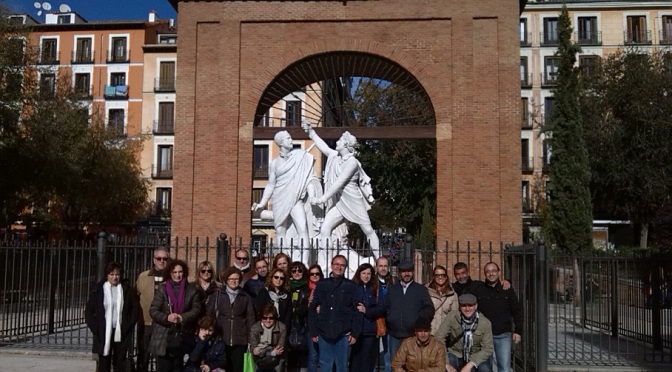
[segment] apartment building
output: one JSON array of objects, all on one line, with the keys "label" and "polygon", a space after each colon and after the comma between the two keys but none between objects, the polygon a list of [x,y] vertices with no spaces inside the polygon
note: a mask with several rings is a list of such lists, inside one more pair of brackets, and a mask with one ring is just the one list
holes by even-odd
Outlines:
[{"label": "apartment building", "polygon": [[[672,1],[571,1],[529,1],[520,17],[520,71],[521,93],[521,147],[522,181],[521,188],[524,221],[533,226],[538,225],[537,214],[548,189],[548,166],[552,160],[552,150],[545,139],[549,134],[542,133],[541,128],[552,109],[554,100],[552,90],[556,82],[559,60],[555,55],[558,44],[558,19],[563,3],[567,5],[573,28],[573,41],[581,46],[582,51],[576,58],[582,74],[590,74],[595,72],[600,59],[624,47],[634,47],[644,52],[655,50],[672,50]],[[614,221],[594,221],[595,236],[599,238],[600,232],[605,230]]]}]

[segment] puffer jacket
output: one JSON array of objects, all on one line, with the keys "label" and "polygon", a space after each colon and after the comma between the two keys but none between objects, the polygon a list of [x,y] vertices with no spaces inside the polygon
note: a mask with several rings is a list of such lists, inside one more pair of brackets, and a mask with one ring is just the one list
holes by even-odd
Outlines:
[{"label": "puffer jacket", "polygon": [[431,332],[433,336],[435,334],[439,327],[450,311],[459,311],[458,298],[455,292],[451,290],[443,294],[432,288],[428,288],[429,294],[434,306],[435,312],[431,324]]},{"label": "puffer jacket", "polygon": [[227,286],[223,286],[220,291],[211,294],[206,306],[206,313],[216,317],[217,321],[223,332],[223,338],[227,346],[238,345],[247,345],[249,333],[252,326],[255,322],[255,316],[251,298],[244,290],[238,287],[238,292],[232,304],[226,291]]},{"label": "puffer jacket", "polygon": [[416,337],[410,337],[403,340],[394,357],[391,366],[393,372],[419,371],[428,372],[444,372],[446,369],[446,352],[443,343],[431,336],[430,337],[428,344],[424,346],[418,345]]},{"label": "puffer jacket", "polygon": [[[170,281],[159,286],[155,293],[150,309],[150,315],[153,320],[153,326],[152,335],[150,343],[150,352],[157,356],[162,356],[166,355],[167,338],[169,330],[175,324],[168,322],[168,316],[171,312],[169,301],[165,286],[170,285]],[[186,334],[194,334],[196,327],[196,323],[202,314],[203,304],[200,292],[193,283],[186,283],[185,287],[184,306],[182,314],[182,321],[179,327]]]}]

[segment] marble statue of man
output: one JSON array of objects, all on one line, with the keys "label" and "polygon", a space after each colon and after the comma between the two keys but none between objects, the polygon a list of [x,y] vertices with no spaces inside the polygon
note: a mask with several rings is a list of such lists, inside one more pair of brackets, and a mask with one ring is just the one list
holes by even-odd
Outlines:
[{"label": "marble statue of man", "polygon": [[370,179],[365,173],[355,155],[356,138],[346,131],[337,142],[335,149],[331,149],[317,134],[307,121],[302,126],[319,150],[327,156],[327,160],[324,177],[324,194],[318,198],[311,198],[311,204],[326,204],[326,213],[320,231],[320,247],[326,247],[333,230],[345,220],[358,224],[368,239],[370,247],[376,259],[380,254],[378,237],[371,224],[368,213],[371,204],[374,200],[371,192]]},{"label": "marble statue of man", "polygon": [[[276,245],[282,248],[306,248],[290,254],[293,260],[299,260],[305,263],[309,253],[308,249],[310,244],[305,206],[307,200],[309,196],[309,185],[314,178],[314,157],[308,152],[302,149],[294,149],[292,139],[288,131],[281,131],[275,134],[274,140],[280,150],[280,156],[272,160],[269,170],[269,177],[260,202],[252,204],[252,210],[259,210],[264,209],[268,202],[272,199],[272,213],[276,235]],[[298,241],[287,241],[286,234],[292,225],[296,230]]]}]

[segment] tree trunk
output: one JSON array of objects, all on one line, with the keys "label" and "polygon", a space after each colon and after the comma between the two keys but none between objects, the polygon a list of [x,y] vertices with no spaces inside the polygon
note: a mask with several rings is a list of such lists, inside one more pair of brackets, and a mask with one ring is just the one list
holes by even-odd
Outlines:
[{"label": "tree trunk", "polygon": [[640,248],[647,248],[648,246],[648,236],[649,224],[647,221],[646,223],[642,223],[640,230]]}]

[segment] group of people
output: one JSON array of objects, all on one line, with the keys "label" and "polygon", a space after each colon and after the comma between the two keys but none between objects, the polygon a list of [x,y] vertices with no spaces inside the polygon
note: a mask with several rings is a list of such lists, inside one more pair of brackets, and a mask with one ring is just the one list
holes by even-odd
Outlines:
[{"label": "group of people", "polygon": [[94,336],[93,352],[98,354],[98,371],[124,371],[133,360],[129,355],[134,330],[137,322],[138,339],[137,371],[148,371],[151,354],[155,359],[158,372],[244,372],[246,352],[251,354],[257,372],[305,371],[372,372],[380,364],[387,371],[491,371],[495,362],[499,372],[510,371],[512,345],[520,341],[523,326],[522,309],[508,281],[500,279],[500,269],[494,261],[485,265],[486,280],[482,282],[470,279],[466,263],[456,263],[452,271],[457,281],[451,285],[447,268],[435,266],[431,282],[424,285],[415,281],[413,263],[403,262],[398,265],[398,279],[391,276],[388,258],[378,257],[374,266],[368,263],[361,264],[351,279],[346,278],[347,257],[335,255],[330,263],[329,276],[325,277],[321,266],[316,264],[309,267],[283,253],[274,256],[271,263],[262,257],[251,264],[249,254],[245,249],[236,251],[233,265],[217,273],[209,261],[199,263],[194,282],[189,282],[189,264],[171,257],[165,248],[154,249],[152,268],[139,275],[134,286],[127,280],[122,280],[123,268],[113,261],[106,266],[106,277],[94,287],[86,307],[86,322]]}]

